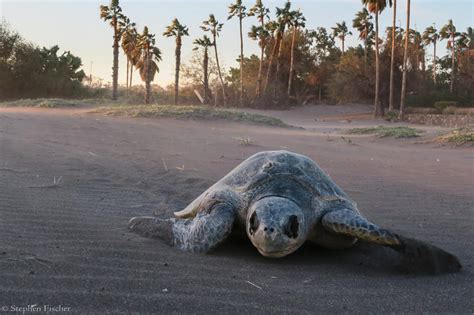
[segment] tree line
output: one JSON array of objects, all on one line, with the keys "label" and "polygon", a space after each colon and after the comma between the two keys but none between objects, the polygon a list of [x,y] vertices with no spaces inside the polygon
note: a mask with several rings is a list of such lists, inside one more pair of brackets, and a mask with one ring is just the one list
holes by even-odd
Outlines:
[{"label": "tree line", "polygon": [[20,34],[12,30],[6,22],[2,21],[0,24],[0,99],[28,98],[43,97],[71,97],[83,95],[84,88],[81,83],[85,76],[85,72],[79,69],[82,67],[81,59],[68,51],[60,53],[60,49],[57,45],[50,48],[41,48],[23,39]]},{"label": "tree line", "polygon": [[[280,107],[324,98],[336,101],[362,101],[374,97],[374,117],[384,116],[386,108],[393,112],[397,106],[401,117],[408,98],[443,90],[449,84],[449,91],[439,97],[472,99],[472,28],[459,33],[451,20],[438,31],[435,26],[429,26],[421,33],[410,26],[410,0],[406,0],[408,18],[405,30],[396,24],[397,0],[361,0],[362,8],[355,15],[352,25],[362,42],[359,46],[346,48],[346,38],[352,34],[346,22],[342,20],[329,30],[323,27],[312,30],[306,29],[306,20],[300,9],[293,9],[290,1],[286,1],[282,7],[276,7],[273,19],[270,10],[259,0],[248,10],[240,0],[236,0],[228,6],[228,20],[237,19],[240,33],[239,68],[231,68],[226,74],[220,66],[218,48],[218,39],[224,25],[212,13],[201,25],[203,36],[194,40],[194,50],[200,50],[202,74],[193,83],[203,92],[205,104],[214,98],[215,104],[249,106],[266,108]],[[132,70],[137,68],[145,85],[145,104],[150,102],[150,83],[159,70],[158,64],[161,59],[161,51],[156,47],[155,39],[146,26],[142,33],[138,33],[135,26],[123,13],[118,0],[112,0],[110,6],[100,6],[100,16],[112,26],[114,33],[112,98],[116,99],[117,95],[119,45],[121,44],[127,60],[127,89],[131,86]],[[175,18],[162,35],[176,38],[176,64],[174,90],[174,103],[179,103],[182,40],[184,36],[189,36],[188,27]],[[256,41],[260,48],[260,56],[244,56],[243,19],[254,17],[256,22],[247,33],[248,37]],[[379,28],[379,16],[388,7],[392,7],[392,26],[387,28],[385,38]],[[445,39],[451,52],[451,64],[446,64],[447,56],[438,59],[436,52],[437,43]],[[216,81],[220,86],[220,92],[210,87],[212,72],[209,68],[211,48],[216,68]],[[433,44],[434,56],[428,70],[426,65],[426,47]],[[428,77],[429,70],[433,74]]]}]

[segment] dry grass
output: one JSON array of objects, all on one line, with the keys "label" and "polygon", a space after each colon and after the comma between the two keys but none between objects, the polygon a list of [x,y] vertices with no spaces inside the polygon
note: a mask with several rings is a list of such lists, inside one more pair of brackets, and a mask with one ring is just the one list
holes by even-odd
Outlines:
[{"label": "dry grass", "polygon": [[448,143],[453,144],[458,146],[461,145],[474,145],[474,129],[470,128],[459,128],[461,129],[456,129],[446,134],[439,136],[435,139],[436,142],[443,143]]},{"label": "dry grass", "polygon": [[92,110],[91,113],[97,113],[110,116],[142,117],[147,118],[170,117],[184,119],[222,120],[264,125],[282,127],[290,127],[279,119],[267,116],[231,110],[229,109],[221,109],[208,106],[196,105],[177,106],[173,105],[144,105],[130,106],[116,106],[102,107]]},{"label": "dry grass", "polygon": [[377,126],[379,127],[361,128],[356,128],[348,130],[347,134],[355,134],[360,135],[369,134],[373,134],[379,137],[407,138],[412,138],[417,137],[423,132],[413,128],[402,126],[397,127],[393,127]]},{"label": "dry grass", "polygon": [[[474,116],[474,108],[472,107],[461,107],[449,106],[443,110],[442,114],[449,115],[465,115]],[[425,114],[423,115],[430,114],[441,114],[439,110],[435,108],[407,108],[406,111],[407,114]]]},{"label": "dry grass", "polygon": [[45,108],[65,108],[78,107],[93,106],[109,104],[113,101],[101,99],[91,99],[75,100],[71,99],[43,98],[38,99],[23,99],[14,101],[4,102],[0,102],[0,107],[22,107]]}]

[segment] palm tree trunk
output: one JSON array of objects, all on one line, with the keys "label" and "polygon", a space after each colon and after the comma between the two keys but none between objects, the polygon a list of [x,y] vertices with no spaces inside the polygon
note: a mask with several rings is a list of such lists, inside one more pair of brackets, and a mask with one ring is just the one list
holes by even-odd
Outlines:
[{"label": "palm tree trunk", "polygon": [[269,59],[267,73],[265,83],[263,90],[264,95],[265,94],[268,88],[270,82],[273,65],[273,61],[275,57],[277,54],[280,38],[279,32],[276,37],[273,49]]},{"label": "palm tree trunk", "polygon": [[129,93],[129,88],[128,84],[129,80],[129,69],[130,61],[128,57],[127,58],[127,62],[126,77],[126,81],[127,97]]},{"label": "palm tree trunk", "polygon": [[113,65],[112,86],[112,100],[116,100],[117,99],[118,89],[118,78],[119,56],[119,33],[117,19],[116,17],[113,17],[114,33],[113,54]]},{"label": "palm tree trunk", "polygon": [[368,55],[368,38],[369,34],[368,33],[368,27],[366,23],[365,27],[365,31],[364,46],[364,71],[365,75],[367,75],[367,71]]},{"label": "palm tree trunk", "polygon": [[[265,46],[264,40],[263,42],[260,38],[261,53],[260,56],[259,68],[257,80],[256,94],[256,98],[259,99],[261,95],[262,87],[262,75],[263,69],[264,53],[266,45]],[[262,29],[264,29],[265,23],[264,24],[264,19],[261,19],[261,23]]]},{"label": "palm tree trunk", "polygon": [[390,77],[389,98],[389,112],[392,112],[394,109],[394,76],[395,54],[395,30],[396,26],[397,4],[397,0],[394,0],[393,5],[392,31],[391,63],[390,70]]},{"label": "palm tree trunk", "polygon": [[[283,44],[283,40],[285,29],[283,29],[281,35],[281,39],[279,43],[277,61],[277,65],[274,79],[277,84],[280,82],[279,79],[278,75],[279,75],[281,67],[281,59]],[[275,90],[276,92],[276,89]]]},{"label": "palm tree trunk", "polygon": [[179,80],[180,68],[181,44],[181,37],[178,36],[176,39],[176,48],[175,55],[176,59],[175,74],[175,89],[174,104],[177,105],[179,101]]},{"label": "palm tree trunk", "polygon": [[225,108],[226,104],[226,98],[225,87],[221,71],[218,57],[217,44],[216,40],[216,36],[214,34],[214,46],[216,62],[217,68],[222,90],[223,98],[223,105]]},{"label": "palm tree trunk", "polygon": [[257,78],[256,97],[258,99],[260,98],[261,92],[262,78],[263,66],[264,52],[265,46],[263,42],[261,44],[261,52],[260,56],[259,69]]},{"label": "palm tree trunk", "polygon": [[408,49],[409,40],[410,22],[410,0],[407,0],[407,22],[405,38],[405,46],[404,50],[403,67],[403,72],[402,83],[401,96],[400,109],[399,118],[403,120],[405,104],[406,92],[407,67]]},{"label": "palm tree trunk", "polygon": [[204,103],[207,104],[208,104],[209,100],[209,91],[208,72],[208,59],[209,61],[208,53],[208,49],[206,45],[204,52],[203,68],[204,74]]},{"label": "palm tree trunk", "polygon": [[433,43],[434,45],[434,51],[433,68],[433,79],[435,86],[437,83],[436,68],[437,64],[436,55],[436,50],[437,46],[436,48],[437,43],[436,38]]},{"label": "palm tree trunk", "polygon": [[130,81],[129,85],[130,89],[132,87],[133,71],[133,63],[130,63]]},{"label": "palm tree trunk", "polygon": [[240,57],[240,105],[242,108],[243,104],[244,91],[243,78],[243,74],[244,54],[243,39],[242,20],[242,16],[239,17],[240,31],[240,48],[241,52]]},{"label": "palm tree trunk", "polygon": [[[149,53],[147,50],[145,58],[145,89],[146,87],[145,94],[145,104],[149,104],[150,102],[150,97],[151,83],[149,79]],[[148,51],[148,48],[147,49]]]},{"label": "palm tree trunk", "polygon": [[455,51],[454,32],[452,32],[452,71],[451,78],[450,89],[451,95],[454,91],[455,71]]},{"label": "palm tree trunk", "polygon": [[294,70],[294,49],[296,38],[297,32],[297,28],[295,25],[293,28],[293,32],[291,48],[290,65],[289,77],[287,94],[289,99],[290,96],[291,98],[292,85]]},{"label": "palm tree trunk", "polygon": [[378,3],[376,3],[376,37],[375,41],[376,51],[376,75],[375,90],[374,111],[374,118],[381,117],[383,116],[383,106],[381,106],[380,98],[379,93],[380,75],[379,54],[379,39],[378,41],[379,35],[379,12]]},{"label": "palm tree trunk", "polygon": [[342,55],[344,55],[345,49],[345,41],[344,37],[341,39],[342,43]]}]

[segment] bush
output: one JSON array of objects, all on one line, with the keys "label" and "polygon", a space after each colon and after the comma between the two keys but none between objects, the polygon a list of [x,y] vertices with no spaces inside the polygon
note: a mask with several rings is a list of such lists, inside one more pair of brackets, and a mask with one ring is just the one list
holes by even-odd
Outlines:
[{"label": "bush", "polygon": [[433,107],[441,114],[449,107],[456,107],[458,106],[458,102],[452,101],[438,101],[436,102],[435,102]]},{"label": "bush", "polygon": [[471,106],[473,101],[470,97],[459,95],[452,95],[449,91],[445,90],[431,90],[431,91],[413,95],[408,95],[406,101],[407,107],[434,107],[435,103],[440,102],[457,102],[456,106],[461,107],[467,107]]},{"label": "bush", "polygon": [[391,111],[387,113],[386,114],[384,117],[385,120],[391,122],[397,122],[399,117],[398,118],[398,114],[395,112]]}]

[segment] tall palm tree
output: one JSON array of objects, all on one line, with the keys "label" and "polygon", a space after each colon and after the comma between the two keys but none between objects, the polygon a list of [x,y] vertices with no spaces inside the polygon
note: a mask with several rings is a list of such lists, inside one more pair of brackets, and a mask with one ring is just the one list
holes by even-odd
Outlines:
[{"label": "tall palm tree", "polygon": [[113,38],[113,63],[112,86],[112,99],[117,100],[118,80],[119,54],[119,44],[121,36],[121,23],[124,17],[121,7],[119,5],[119,0],[112,0],[109,6],[101,5],[100,8],[100,18],[107,22],[109,22],[114,31]]},{"label": "tall palm tree", "polygon": [[474,48],[474,34],[473,29],[472,27],[468,27],[465,33],[466,35],[466,39],[467,45],[471,51],[472,48],[473,50]]},{"label": "tall palm tree", "polygon": [[409,39],[410,29],[410,19],[411,1],[407,0],[407,21],[405,35],[405,45],[404,49],[403,68],[402,82],[400,107],[399,116],[400,119],[403,119],[404,113],[406,93],[406,84],[408,68],[407,62],[408,56]]},{"label": "tall palm tree", "polygon": [[122,33],[121,40],[121,45],[124,53],[127,59],[126,83],[127,93],[131,84],[131,79],[133,67],[134,63],[132,61],[134,53],[135,54],[137,38],[138,35],[135,27],[135,23],[130,23],[128,27],[124,29]]},{"label": "tall palm tree", "polygon": [[223,105],[226,106],[226,97],[225,86],[219,62],[217,46],[217,38],[219,34],[222,29],[223,23],[219,23],[219,21],[215,18],[214,14],[210,14],[209,19],[202,22],[201,29],[206,32],[211,32],[213,40],[212,43],[214,47],[216,61],[218,73],[221,84],[222,91],[223,97]]},{"label": "tall palm tree", "polygon": [[257,26],[253,26],[248,34],[251,39],[258,40],[261,51],[259,66],[259,70],[257,78],[256,96],[257,100],[260,97],[262,89],[262,76],[263,68],[264,54],[268,39],[270,37],[270,33],[265,26],[265,19],[268,19],[270,10],[264,6],[261,0],[257,0],[255,4],[249,11],[248,16],[256,16],[261,25]]},{"label": "tall palm tree", "polygon": [[176,37],[175,59],[176,57],[175,76],[175,89],[174,104],[177,105],[179,101],[179,76],[180,70],[181,58],[182,36],[189,36],[188,27],[180,23],[176,17],[168,27],[167,25],[166,31],[162,34],[167,37]]},{"label": "tall palm tree", "polygon": [[248,33],[249,38],[258,41],[259,46],[261,49],[259,64],[259,68],[257,77],[256,94],[256,99],[260,98],[262,86],[262,75],[264,58],[264,54],[265,48],[270,37],[268,30],[263,26],[257,26],[253,25]]},{"label": "tall palm tree", "polygon": [[243,37],[242,20],[247,16],[246,7],[242,5],[242,0],[235,0],[235,3],[232,3],[229,7],[229,12],[228,21],[234,17],[238,17],[239,21],[240,39],[240,96],[240,106],[243,106],[244,91],[243,78],[243,72],[244,54]]},{"label": "tall palm tree", "polygon": [[357,12],[356,16],[353,21],[353,27],[358,30],[359,34],[359,39],[364,42],[364,58],[365,66],[367,65],[367,61],[369,42],[373,29],[372,17],[366,8],[363,8],[361,11]]},{"label": "tall palm tree", "polygon": [[380,82],[380,66],[379,53],[380,55],[379,46],[379,14],[386,8],[387,4],[387,0],[361,0],[363,4],[367,6],[368,11],[375,14],[375,18],[376,32],[375,41],[376,53],[375,52],[376,59],[376,76],[375,89],[374,112],[374,117],[382,117],[384,114],[384,108],[380,100],[379,90]]},{"label": "tall palm tree", "polygon": [[[391,62],[390,69],[389,102],[389,112],[392,112],[394,108],[394,78],[395,56],[395,39],[396,39],[394,31],[392,31],[391,34],[392,35],[391,40]],[[392,30],[396,29],[397,5],[397,0],[393,0],[393,4],[392,25]],[[392,6],[392,2],[388,3]]]},{"label": "tall palm tree", "polygon": [[200,46],[204,49],[203,64],[203,77],[204,97],[204,103],[207,104],[209,103],[209,73],[208,69],[209,61],[208,48],[214,45],[212,43],[208,36],[204,35],[203,37],[195,40],[194,43],[197,46],[193,48],[193,50],[197,50]]},{"label": "tall palm tree", "polygon": [[276,15],[278,22],[279,26],[278,30],[280,39],[278,45],[277,65],[275,74],[275,78],[278,82],[279,76],[281,65],[281,61],[283,37],[284,36],[286,27],[289,25],[291,18],[292,20],[292,15],[294,11],[291,11],[291,1],[287,0],[283,8],[276,8]]},{"label": "tall palm tree", "polygon": [[299,28],[303,27],[304,29],[306,19],[300,11],[301,10],[297,10],[292,12],[292,19],[291,19],[289,24],[293,27],[293,31],[291,48],[290,65],[289,77],[287,94],[289,99],[290,95],[291,97],[293,79],[294,73],[294,56],[296,37]]},{"label": "tall palm tree", "polygon": [[439,35],[437,30],[434,26],[430,26],[425,29],[425,30],[422,35],[422,39],[425,45],[428,45],[433,44],[434,49],[433,54],[433,80],[435,84],[437,83],[436,72],[437,56],[436,58],[437,52],[437,43],[439,39]]},{"label": "tall palm tree", "polygon": [[338,38],[341,40],[342,46],[342,54],[344,54],[345,50],[345,40],[346,36],[351,35],[352,35],[352,32],[349,31],[345,21],[342,21],[342,23],[336,23],[336,27],[332,27],[333,32],[333,36]]},{"label": "tall palm tree", "polygon": [[141,78],[145,83],[145,103],[148,104],[150,103],[151,88],[151,83],[154,79],[155,74],[160,71],[159,70],[157,63],[162,60],[160,48],[155,47],[155,35],[150,33],[149,32],[148,27],[145,26],[143,32],[138,37],[137,44],[137,48],[141,51],[140,55],[141,57],[136,66],[139,70]]},{"label": "tall palm tree", "polygon": [[454,92],[455,72],[456,71],[455,66],[455,55],[456,43],[456,39],[459,35],[459,34],[456,30],[456,28],[453,23],[452,19],[450,19],[447,24],[442,27],[439,34],[440,34],[440,38],[441,40],[448,39],[447,48],[452,50],[452,68],[451,75],[450,92],[452,93]]},{"label": "tall palm tree", "polygon": [[271,74],[273,70],[273,64],[278,52],[278,47],[281,40],[281,34],[279,30],[280,27],[278,22],[276,21],[271,21],[267,23],[266,22],[265,27],[270,34],[272,41],[274,42],[272,50],[270,56],[269,56],[267,72],[264,86],[263,87],[263,94],[266,94],[267,89],[269,85],[271,77]]}]

